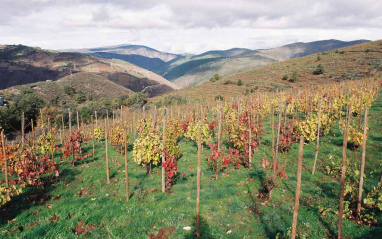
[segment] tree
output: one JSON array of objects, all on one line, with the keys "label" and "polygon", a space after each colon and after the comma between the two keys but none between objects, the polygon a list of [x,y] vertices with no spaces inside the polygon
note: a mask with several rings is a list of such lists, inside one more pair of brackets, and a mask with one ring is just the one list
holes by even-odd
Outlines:
[{"label": "tree", "polygon": [[225,98],[221,95],[216,95],[215,98],[216,101],[223,101],[224,99]]},{"label": "tree", "polygon": [[87,98],[86,97],[83,93],[82,91],[79,91],[77,95],[76,93],[75,100],[78,104],[80,104],[86,101]]},{"label": "tree", "polygon": [[43,107],[45,103],[39,96],[34,93],[29,93],[27,94],[22,94],[18,95],[17,99],[15,99],[14,103],[8,106],[0,108],[0,126],[4,129],[6,133],[13,131],[16,129],[20,129],[21,123],[21,115],[24,111],[25,119],[32,120],[30,119],[36,120],[37,116],[39,116],[39,110]]},{"label": "tree", "polygon": [[291,82],[296,82],[298,77],[298,75],[297,71],[293,71],[292,75],[289,80]]},{"label": "tree", "polygon": [[136,93],[131,95],[123,101],[123,104],[130,107],[136,108],[140,108],[144,106],[147,102],[147,96],[145,94],[141,93]]},{"label": "tree", "polygon": [[217,73],[215,74],[214,75],[214,76],[210,78],[210,82],[215,82],[221,79],[221,78]]},{"label": "tree", "polygon": [[324,69],[323,65],[319,64],[313,72],[314,75],[318,75],[323,74],[325,70]]},{"label": "tree", "polygon": [[75,93],[75,89],[71,86],[65,86],[64,88],[64,92],[68,95],[74,95]]}]

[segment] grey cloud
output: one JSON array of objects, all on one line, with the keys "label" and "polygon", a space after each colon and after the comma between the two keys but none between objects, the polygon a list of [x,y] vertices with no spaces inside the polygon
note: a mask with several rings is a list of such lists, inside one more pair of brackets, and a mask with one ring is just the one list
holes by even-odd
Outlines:
[{"label": "grey cloud", "polygon": [[98,11],[94,13],[93,21],[106,21],[114,14],[107,11],[108,7],[139,12],[164,4],[172,10],[173,14],[171,19],[173,24],[183,26],[188,28],[201,27],[213,28],[216,27],[230,27],[239,25],[245,22],[248,27],[267,28],[305,28],[303,27],[315,28],[360,27],[381,27],[381,17],[382,5],[381,1],[371,0],[358,1],[354,0],[341,0],[335,1],[329,0],[315,1],[311,0],[305,1],[279,0],[260,1],[242,0],[230,1],[210,0],[206,1],[166,0],[162,1],[152,0],[129,1],[117,0],[108,2],[97,0],[67,0],[63,1],[53,0],[46,0],[42,1],[36,0],[5,0],[1,2],[0,21],[3,25],[16,17],[22,17],[36,11],[43,11],[47,8],[60,7],[66,7],[70,6],[74,7],[84,4],[96,6],[100,6]]},{"label": "grey cloud", "polygon": [[92,20],[98,22],[102,22],[107,21],[111,19],[111,14],[107,8],[103,7],[102,7],[95,12],[93,12],[93,16]]},{"label": "grey cloud", "polygon": [[[350,40],[362,38],[377,39],[381,37],[376,33],[382,32],[382,1],[374,0],[307,0],[303,1],[281,0],[235,0],[231,1],[211,0],[115,0],[111,1],[99,0],[0,0],[0,43],[20,43],[58,49],[78,46],[85,47],[91,44],[95,46],[126,43],[145,44],[159,49],[180,52],[199,52],[205,49],[218,48],[243,47],[256,48],[269,47],[297,41],[305,41],[323,39],[323,37]],[[355,32],[360,35],[350,34]]]}]

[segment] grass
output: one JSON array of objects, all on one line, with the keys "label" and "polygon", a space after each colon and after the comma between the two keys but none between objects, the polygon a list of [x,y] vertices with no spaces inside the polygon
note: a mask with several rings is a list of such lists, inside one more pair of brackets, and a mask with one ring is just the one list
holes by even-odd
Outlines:
[{"label": "grass", "polygon": [[[195,229],[196,203],[196,183],[197,149],[192,141],[181,140],[182,155],[178,162],[178,172],[187,174],[184,178],[179,177],[170,194],[160,194],[161,187],[160,168],[156,167],[151,175],[147,176],[144,169],[136,165],[129,151],[130,202],[125,202],[125,189],[123,157],[110,146],[109,158],[120,161],[121,166],[111,162],[111,183],[106,185],[105,153],[103,141],[96,143],[96,160],[84,159],[73,169],[68,162],[58,159],[60,154],[56,154],[57,160],[61,162],[59,180],[43,189],[29,188],[10,202],[0,208],[0,237],[7,238],[145,238],[151,233],[157,234],[161,227],[168,233],[171,228],[176,229],[171,233],[170,238],[192,238]],[[227,176],[220,174],[218,180],[211,180],[213,173],[207,166],[204,159],[210,154],[206,146],[202,156],[201,209],[201,228],[202,238],[275,238],[278,233],[285,235],[292,222],[297,167],[298,146],[294,145],[288,153],[280,154],[280,162],[287,165],[288,179],[284,179],[281,185],[272,192],[272,201],[262,205],[256,195],[261,189],[261,180],[265,176],[260,167],[260,159],[270,154],[270,132],[269,121],[264,121],[266,133],[258,152],[254,156],[252,169],[241,168],[236,170],[232,167],[224,171]],[[333,178],[325,174],[324,169],[328,162],[328,153],[341,159],[342,149],[342,134],[336,129],[321,139],[318,166],[315,176],[310,175],[313,163],[315,143],[310,143],[304,147],[304,154],[301,195],[298,223],[298,234],[303,238],[334,238],[337,231],[338,217],[333,212],[323,216],[318,210],[319,206],[338,208],[340,187],[339,177]],[[369,136],[366,158],[366,174],[379,167],[382,160],[382,127],[380,115],[382,111],[382,94],[380,93],[370,110],[369,127]],[[346,218],[343,222],[343,238],[376,238],[382,234],[381,213],[377,225],[372,227],[358,225]],[[366,177],[365,192],[370,191],[376,185],[380,171]],[[77,236],[73,230],[82,219],[85,225],[94,225],[88,233]],[[349,147],[347,152],[349,160],[360,160],[361,150],[352,151]],[[85,146],[85,153],[91,153],[91,143]],[[183,226],[192,226],[192,231],[183,231]],[[232,234],[226,234],[230,229]]]}]

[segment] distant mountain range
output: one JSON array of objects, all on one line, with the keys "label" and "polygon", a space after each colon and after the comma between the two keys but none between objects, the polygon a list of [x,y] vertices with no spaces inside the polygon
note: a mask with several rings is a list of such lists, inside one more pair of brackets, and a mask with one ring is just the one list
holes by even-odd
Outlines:
[{"label": "distant mountain range", "polygon": [[243,48],[234,48],[226,50],[219,50],[209,51],[196,55],[182,55],[163,52],[145,46],[137,45],[124,45],[94,48],[84,49],[77,49],[61,50],[67,52],[78,52],[90,54],[94,56],[109,59],[120,59],[154,72],[173,82],[178,86],[182,88],[199,84],[208,81],[213,75],[217,73],[222,76],[226,76],[254,68],[277,62],[340,48],[370,42],[367,40],[359,40],[346,42],[337,40],[325,40],[306,43],[300,42],[270,49],[263,49],[255,50]]}]

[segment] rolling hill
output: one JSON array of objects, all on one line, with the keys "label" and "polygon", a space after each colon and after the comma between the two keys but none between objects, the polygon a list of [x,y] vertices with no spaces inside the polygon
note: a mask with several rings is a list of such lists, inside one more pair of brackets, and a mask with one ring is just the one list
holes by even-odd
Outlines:
[{"label": "rolling hill", "polygon": [[300,42],[270,49],[253,50],[244,48],[234,48],[226,50],[219,50],[209,51],[196,55],[178,55],[170,53],[161,52],[151,48],[143,46],[131,45],[126,45],[85,49],[79,49],[63,50],[66,51],[81,52],[108,59],[118,59],[126,61],[154,72],[175,83],[178,87],[182,88],[197,85],[207,81],[216,73],[224,77],[233,74],[269,64],[274,63],[321,52],[368,42],[367,40],[359,40],[347,42],[336,40],[325,40],[306,43]]},{"label": "rolling hill", "polygon": [[[213,99],[217,96],[232,97],[239,95],[254,93],[262,91],[272,91],[303,87],[309,85],[321,85],[326,83],[360,79],[367,76],[371,76],[381,74],[382,70],[382,40],[380,40],[324,52],[320,54],[320,57],[316,54],[275,63],[256,68],[227,76],[213,83],[208,82],[197,86],[184,89],[158,97],[152,99],[151,102],[158,102],[167,96],[186,97],[193,99],[209,100]],[[312,73],[320,63],[324,69],[324,73],[316,75]],[[283,80],[285,74],[289,80],[293,74],[295,71],[298,77],[295,83],[288,80]],[[239,80],[242,82],[241,86],[237,85]]]},{"label": "rolling hill", "polygon": [[[70,75],[72,79],[85,80],[84,76],[92,76],[97,77],[98,81],[102,80],[106,82],[105,84],[110,86],[113,82],[118,85],[125,87],[127,92],[140,92],[151,85],[150,97],[177,89],[175,85],[162,77],[150,71],[121,60],[109,60],[79,53],[65,53],[40,49],[21,45],[0,45],[0,90],[14,86],[43,81],[57,81]],[[110,92],[110,96],[114,94],[113,90],[105,88],[106,92]],[[90,85],[96,88],[95,83]],[[78,74],[79,73],[90,73],[88,74]]]},{"label": "rolling hill", "polygon": [[[190,60],[194,62],[195,67],[189,67],[187,70],[179,71],[182,65],[187,64],[187,62],[182,64],[181,66],[171,67],[169,69],[164,76],[165,78],[170,80],[182,88],[199,84],[207,81],[216,73],[224,77],[236,73],[248,70],[252,68],[258,67],[274,63],[321,52],[368,42],[365,40],[346,42],[335,40],[326,40],[307,43],[299,42],[271,49],[261,50],[253,50],[236,48],[223,51],[213,51],[204,53],[196,56],[192,56]],[[176,77],[172,77],[173,72],[177,72]],[[197,62],[201,64],[195,64]]]},{"label": "rolling hill", "polygon": [[152,71],[157,72],[158,69],[164,68],[167,62],[179,57],[179,55],[159,51],[149,47],[138,45],[119,45],[117,46],[110,46],[94,48],[74,49],[69,49],[59,50],[62,52],[71,52],[84,53],[103,58],[108,59],[118,59],[126,61],[143,68]]}]

